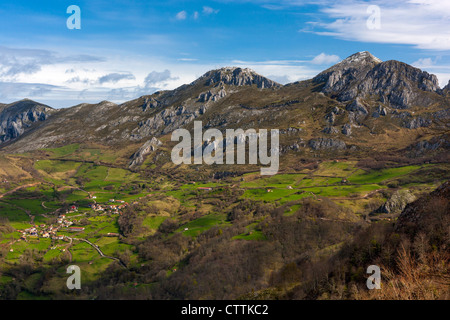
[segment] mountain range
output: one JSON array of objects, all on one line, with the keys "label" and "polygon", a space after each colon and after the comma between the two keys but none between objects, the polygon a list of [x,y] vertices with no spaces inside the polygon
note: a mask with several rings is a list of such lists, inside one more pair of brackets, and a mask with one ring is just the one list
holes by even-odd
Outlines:
[{"label": "mountain range", "polygon": [[[210,71],[191,83],[173,90],[161,91],[119,104],[105,101],[59,109],[26,99],[10,104],[0,104],[0,299],[147,299],[166,300],[245,299],[449,299],[449,284],[449,154],[450,84],[440,89],[436,76],[398,61],[382,61],[367,52],[358,52],[308,80],[281,85],[249,69],[228,67]],[[202,121],[202,133],[209,129],[279,129],[280,166],[277,175],[265,175],[253,164],[175,164],[171,159],[172,149],[180,141],[172,141],[172,132],[178,128],[194,131],[194,121]],[[82,271],[82,290],[68,291],[68,265],[77,265]],[[369,267],[379,266],[382,276],[382,290],[368,290]]]},{"label": "mountain range", "polygon": [[450,83],[441,90],[436,76],[399,61],[392,60],[383,62],[368,52],[358,52],[322,72],[312,79],[283,85],[275,82],[249,69],[228,67],[210,71],[191,83],[170,91],[161,91],[119,104],[103,101],[96,104],[83,103],[69,108],[57,109],[26,99],[10,104],[0,104],[0,150],[9,153],[26,152],[46,148],[53,148],[76,143],[97,145],[116,150],[120,156],[119,164],[137,166],[142,163],[146,154],[157,149],[149,146],[170,144],[168,134],[178,128],[192,129],[193,120],[201,120],[205,128],[280,128],[282,154],[299,153],[308,156],[319,153],[323,156],[330,153],[373,152],[398,152],[403,155],[414,156],[445,151],[449,149],[448,130],[448,121],[450,117]]}]

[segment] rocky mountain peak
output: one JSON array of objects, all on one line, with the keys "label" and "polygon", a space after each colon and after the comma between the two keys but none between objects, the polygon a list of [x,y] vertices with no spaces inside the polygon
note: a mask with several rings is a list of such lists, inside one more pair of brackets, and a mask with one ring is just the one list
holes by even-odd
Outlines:
[{"label": "rocky mountain peak", "polygon": [[393,60],[383,62],[365,50],[354,54],[344,60],[321,73],[313,79],[315,83],[324,83],[322,92],[342,102],[351,101],[357,98],[379,95],[379,102],[383,103],[396,109],[405,109],[415,105],[421,105],[426,106],[432,104],[423,94],[423,91],[440,93],[441,91],[438,84],[438,80],[436,76],[409,65],[405,63]]},{"label": "rocky mountain peak", "polygon": [[352,88],[352,92],[348,92],[355,80],[363,80],[369,71],[382,62],[381,60],[375,57],[367,51],[363,51],[354,54],[317,75],[313,80],[316,83],[326,83],[322,89],[323,93],[334,96],[339,95],[338,100],[344,101],[348,101],[355,98],[354,94],[357,90]]},{"label": "rocky mountain peak", "polygon": [[258,74],[254,71],[248,68],[232,67],[225,67],[220,69],[212,70],[206,73],[199,79],[196,81],[205,81],[205,85],[209,86],[213,85],[217,86],[223,84],[238,86],[251,85],[255,85],[260,88],[264,88],[281,87],[281,85],[265,77]]},{"label": "rocky mountain peak", "polygon": [[327,81],[332,75],[336,79],[336,75],[353,74],[359,73],[358,74],[364,73],[383,61],[374,56],[370,53],[366,51],[362,51],[354,54],[348,57],[340,62],[325,70],[313,79],[317,82]]},{"label": "rocky mountain peak", "polygon": [[370,52],[366,51],[362,51],[354,54],[348,57],[339,63],[337,64],[340,65],[353,64],[357,63],[361,64],[368,63],[380,63],[383,61],[382,60],[372,55]]},{"label": "rocky mountain peak", "polygon": [[28,99],[24,99],[10,104],[4,105],[0,108],[0,143],[5,142],[18,137],[21,135],[30,127],[35,123],[44,121],[52,114],[57,111],[56,110],[46,105]]}]

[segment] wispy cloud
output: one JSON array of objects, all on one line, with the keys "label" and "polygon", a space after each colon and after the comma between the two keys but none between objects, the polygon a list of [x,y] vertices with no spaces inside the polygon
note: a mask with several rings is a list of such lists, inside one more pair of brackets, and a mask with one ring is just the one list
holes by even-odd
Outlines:
[{"label": "wispy cloud", "polygon": [[105,60],[103,58],[89,55],[73,55],[63,56],[49,50],[16,48],[12,48],[0,46],[0,77],[4,80],[12,79],[21,74],[33,74],[40,71],[43,66],[68,63],[100,62]]},{"label": "wispy cloud", "polygon": [[135,76],[131,73],[112,73],[99,77],[98,81],[100,84],[107,83],[116,83],[122,80],[134,80],[135,78]]},{"label": "wispy cloud", "polygon": [[203,6],[203,14],[208,15],[212,14],[216,14],[220,11],[218,9],[214,9],[208,6]]},{"label": "wispy cloud", "polygon": [[178,61],[190,62],[197,61],[198,61],[198,59],[192,58],[179,58]]},{"label": "wispy cloud", "polygon": [[31,97],[42,96],[50,92],[55,89],[61,88],[63,87],[51,85],[38,83],[0,82],[0,99],[8,100],[9,99],[18,96],[27,97]]},{"label": "wispy cloud", "polygon": [[150,87],[170,80],[174,80],[178,79],[177,77],[173,77],[171,76],[171,72],[167,69],[161,72],[153,71],[148,74],[144,81],[145,87]]},{"label": "wispy cloud", "polygon": [[185,20],[187,17],[187,12],[183,10],[183,11],[178,12],[175,17],[178,20]]},{"label": "wispy cloud", "polygon": [[[361,0],[339,1],[332,1],[324,0],[317,3],[322,6],[322,11],[330,21],[315,21],[318,28],[313,28],[316,34],[335,37],[340,39],[365,42],[399,44],[412,45],[420,49],[437,50],[450,50],[450,28],[446,27],[450,24],[450,2],[438,0],[402,0],[398,1],[378,0],[369,2]],[[367,10],[370,5],[377,5],[380,9],[380,28],[367,28],[367,22],[371,14]]]},{"label": "wispy cloud", "polygon": [[311,62],[311,63],[319,65],[331,64],[336,63],[341,60],[339,56],[335,55],[330,55],[323,53],[322,53],[313,58],[313,59]]},{"label": "wispy cloud", "polygon": [[431,58],[421,58],[411,64],[413,66],[419,68],[426,68],[433,67],[435,64],[434,60]]},{"label": "wispy cloud", "polygon": [[[207,16],[215,14],[216,14],[220,11],[218,9],[214,9],[211,7],[207,6],[203,6],[201,13],[203,16]],[[178,12],[175,17],[176,20],[181,20],[179,21],[186,20],[188,17],[188,12],[185,10]],[[200,18],[200,14],[199,11],[194,11],[192,15],[189,14],[189,15],[192,19],[197,20]]]},{"label": "wispy cloud", "polygon": [[75,77],[74,77],[66,81],[66,83],[70,84],[75,83],[81,83],[86,85],[89,84],[93,83],[93,81],[92,81],[87,78],[82,79],[78,76],[77,76]]}]

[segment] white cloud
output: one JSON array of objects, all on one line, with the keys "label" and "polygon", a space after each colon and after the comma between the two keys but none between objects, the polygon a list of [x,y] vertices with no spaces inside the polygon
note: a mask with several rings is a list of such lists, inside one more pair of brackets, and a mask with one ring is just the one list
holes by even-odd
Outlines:
[{"label": "white cloud", "polygon": [[192,58],[179,58],[178,61],[190,62],[197,61],[198,61],[198,59]]},{"label": "white cloud", "polygon": [[0,82],[0,99],[9,99],[17,95],[37,96],[41,96],[52,91],[53,90],[61,87],[46,84],[36,83],[22,83],[4,82]]},{"label": "white cloud", "polygon": [[422,58],[412,63],[411,65],[417,68],[424,68],[431,67],[435,64],[432,58]]},{"label": "white cloud", "polygon": [[103,62],[103,58],[83,54],[63,56],[52,51],[43,49],[34,49],[12,48],[0,46],[0,79],[8,81],[13,80],[17,80],[18,77],[25,75],[32,75],[37,73],[42,70],[42,68],[46,66],[70,63]]},{"label": "white cloud", "polygon": [[85,78],[82,79],[78,76],[76,76],[66,81],[67,84],[79,83],[86,84],[94,84],[94,81],[89,80],[91,79]]},{"label": "white cloud", "polygon": [[[202,15],[206,16],[214,14],[216,14],[220,11],[218,9],[214,9],[208,6],[203,6],[202,13]],[[186,20],[188,17],[188,12],[184,10],[179,12],[175,15],[176,20]],[[199,11],[194,11],[194,12],[190,17],[195,20],[197,20],[200,18],[200,14]]]},{"label": "white cloud", "polygon": [[[450,1],[434,0],[404,0],[396,1],[380,0],[368,2],[362,0],[340,1],[326,1],[318,3],[324,7],[320,10],[333,21],[326,22],[322,21],[316,24],[321,30],[313,29],[317,34],[336,37],[341,39],[365,42],[400,44],[412,45],[420,49],[439,50],[450,50],[450,6]],[[366,26],[370,15],[367,11],[368,5],[377,5],[380,9],[380,29],[371,29]]]},{"label": "white cloud", "polygon": [[339,56],[335,55],[330,55],[323,53],[322,53],[313,58],[314,59],[310,62],[313,64],[322,65],[328,64],[332,64],[336,63],[341,60],[340,59]]},{"label": "white cloud", "polygon": [[450,79],[450,73],[446,73],[436,72],[437,73],[433,73],[437,76],[439,82],[440,88],[442,88],[444,87],[449,83]]},{"label": "white cloud", "polygon": [[[51,58],[56,56],[58,63],[39,64],[40,69],[33,73],[20,73],[12,77],[0,76],[0,103],[9,103],[26,98],[32,99],[56,108],[72,106],[81,103],[95,103],[107,99],[116,103],[120,103],[152,93],[158,90],[170,90],[191,82],[207,71],[213,69],[214,65],[207,65],[196,62],[188,57],[184,57],[184,61],[176,61],[145,55],[139,53],[133,54],[119,52],[108,52],[108,56],[101,59],[87,59],[80,55],[63,55],[64,49],[53,48],[52,51],[35,49],[26,52],[28,57],[35,59],[41,56],[48,57],[47,52],[52,52]],[[0,65],[7,60],[2,59],[6,51],[0,45]],[[9,52],[15,52],[17,57],[24,53],[18,49],[12,48]],[[115,68],[119,66],[127,66],[127,72]],[[59,57],[70,57],[64,63]],[[10,69],[0,69],[0,73]],[[173,74],[172,70],[176,70],[176,74]],[[40,61],[44,61],[43,57]]]},{"label": "white cloud", "polygon": [[164,83],[170,80],[175,80],[179,79],[171,76],[171,72],[167,69],[161,72],[153,71],[148,74],[144,81],[145,87],[150,87],[155,86],[155,85]]},{"label": "white cloud", "polygon": [[102,76],[98,78],[98,82],[101,84],[106,83],[116,83],[122,80],[134,80],[135,78],[135,76],[131,73],[109,73],[109,74]]},{"label": "white cloud", "polygon": [[178,12],[176,15],[176,19],[179,20],[185,20],[187,17],[187,12],[183,10],[183,11]]},{"label": "white cloud", "polygon": [[218,9],[214,9],[208,6],[203,6],[203,14],[208,15],[212,14],[216,14],[220,11]]}]

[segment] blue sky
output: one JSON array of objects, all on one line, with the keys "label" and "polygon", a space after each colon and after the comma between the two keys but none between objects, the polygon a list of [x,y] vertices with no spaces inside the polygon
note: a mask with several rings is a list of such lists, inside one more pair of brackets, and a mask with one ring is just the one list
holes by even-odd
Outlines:
[{"label": "blue sky", "polygon": [[[118,103],[163,89],[172,89],[194,80],[209,70],[226,66],[250,67],[259,73],[283,84],[312,77],[321,71],[358,51],[369,51],[382,60],[400,60],[437,75],[443,87],[450,77],[450,1],[435,0],[367,1],[360,0],[340,1],[323,0],[311,1],[289,0],[248,0],[186,1],[94,0],[46,1],[2,0],[0,4],[0,102],[5,103],[28,98],[57,107],[67,107],[83,102],[113,101]],[[65,24],[70,15],[66,11],[71,4],[81,8],[81,30],[69,30]],[[379,10],[379,27],[371,29],[367,22],[374,12],[367,9],[375,5]]]}]

